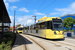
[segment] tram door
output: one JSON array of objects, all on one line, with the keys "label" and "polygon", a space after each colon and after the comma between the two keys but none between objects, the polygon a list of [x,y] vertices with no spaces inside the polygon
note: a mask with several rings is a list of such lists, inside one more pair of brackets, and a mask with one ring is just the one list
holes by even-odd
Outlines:
[{"label": "tram door", "polygon": [[36,24],[36,33],[38,33],[38,24]]}]

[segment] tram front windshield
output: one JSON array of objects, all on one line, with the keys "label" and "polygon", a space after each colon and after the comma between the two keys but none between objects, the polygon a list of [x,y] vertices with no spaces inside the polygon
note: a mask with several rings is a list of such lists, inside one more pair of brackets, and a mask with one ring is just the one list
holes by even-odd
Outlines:
[{"label": "tram front windshield", "polygon": [[53,23],[53,30],[63,30],[63,24],[61,23]]},{"label": "tram front windshield", "polygon": [[18,30],[23,30],[23,28],[18,28]]}]

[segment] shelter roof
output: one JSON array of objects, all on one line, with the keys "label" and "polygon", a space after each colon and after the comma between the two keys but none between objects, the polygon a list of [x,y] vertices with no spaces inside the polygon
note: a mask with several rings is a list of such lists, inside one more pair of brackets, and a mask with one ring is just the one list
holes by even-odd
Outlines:
[{"label": "shelter roof", "polygon": [[7,10],[3,0],[0,0],[0,22],[9,23],[11,23]]}]

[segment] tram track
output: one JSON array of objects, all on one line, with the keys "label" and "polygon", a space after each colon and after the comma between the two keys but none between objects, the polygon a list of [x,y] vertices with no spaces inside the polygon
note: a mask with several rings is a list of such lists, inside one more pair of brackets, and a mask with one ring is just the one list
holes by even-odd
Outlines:
[{"label": "tram track", "polygon": [[[57,44],[56,43],[58,42],[51,41],[46,39],[39,38],[37,38],[41,40],[37,42],[39,42],[46,41],[44,42],[50,43],[56,46],[56,47],[60,47],[58,48],[63,47],[61,45]],[[32,39],[35,38],[34,39],[34,42],[37,37],[34,38],[35,37],[33,36],[25,35]],[[66,49],[71,50],[70,48],[66,47],[65,46]],[[47,47],[44,45],[48,50],[49,50],[48,47]],[[33,37],[33,38],[32,38],[32,37]]]},{"label": "tram track", "polygon": [[[60,46],[58,47],[65,45],[65,49],[66,48],[70,50],[71,50],[73,49],[69,47],[74,47],[75,49],[75,46],[73,45],[71,45],[74,44],[75,44],[75,43],[71,42],[68,41],[67,40],[62,42],[58,41],[55,41],[43,39],[44,40],[47,42],[54,44],[55,46]],[[68,44],[67,43],[67,42],[69,43],[73,43],[72,44]],[[63,44],[63,42],[64,42],[64,43]],[[57,44],[58,44],[59,45],[57,45]]]},{"label": "tram track", "polygon": [[26,43],[26,41],[20,34],[23,44],[24,44],[24,48],[26,49],[23,50],[28,50]]},{"label": "tram track", "polygon": [[[42,50],[47,50],[47,48],[46,48],[42,45],[33,39],[25,35],[24,36],[30,39],[36,43],[41,49],[42,47]],[[25,50],[29,50],[27,45],[25,44],[27,43],[25,39],[23,39],[24,41],[25,46]]]}]

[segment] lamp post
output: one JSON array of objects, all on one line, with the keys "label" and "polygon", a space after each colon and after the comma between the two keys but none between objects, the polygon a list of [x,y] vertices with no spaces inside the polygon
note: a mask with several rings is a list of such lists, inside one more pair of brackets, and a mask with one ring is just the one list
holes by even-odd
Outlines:
[{"label": "lamp post", "polygon": [[16,11],[14,9],[14,24],[13,31],[15,34],[15,13]]},{"label": "lamp post", "polygon": [[35,15],[31,17],[35,17],[35,24],[36,22],[36,16]]}]

